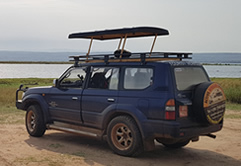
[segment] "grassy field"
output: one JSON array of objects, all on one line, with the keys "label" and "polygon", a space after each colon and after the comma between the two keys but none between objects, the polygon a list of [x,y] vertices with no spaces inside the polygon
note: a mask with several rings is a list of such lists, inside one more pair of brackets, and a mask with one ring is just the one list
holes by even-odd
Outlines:
[{"label": "grassy field", "polygon": [[[36,85],[30,85],[33,86],[45,86],[52,85],[52,83],[53,79],[30,78],[29,78],[27,79],[0,79],[0,92],[1,90],[0,99],[0,105],[1,103],[0,112],[0,124],[15,124],[24,123],[24,116],[25,112],[20,110],[17,110],[15,106],[15,93],[20,84],[32,84],[39,83]],[[211,80],[218,83],[223,87],[227,100],[227,110],[225,117],[228,118],[236,118],[241,119],[241,79],[232,78],[215,78]]]},{"label": "grassy field", "polygon": [[223,89],[225,93],[228,103],[229,102],[241,104],[241,78],[213,78],[212,81],[215,82],[219,83]]},{"label": "grassy field", "polygon": [[27,79],[0,79],[0,93],[1,91],[0,98],[0,106],[1,104],[0,111],[0,124],[20,124],[24,123],[24,118],[25,112],[20,110],[17,110],[15,106],[15,97],[16,91],[18,88],[20,84],[33,84],[37,83],[39,84],[34,86],[43,86],[52,85],[53,79],[45,79],[33,78],[29,78]]}]

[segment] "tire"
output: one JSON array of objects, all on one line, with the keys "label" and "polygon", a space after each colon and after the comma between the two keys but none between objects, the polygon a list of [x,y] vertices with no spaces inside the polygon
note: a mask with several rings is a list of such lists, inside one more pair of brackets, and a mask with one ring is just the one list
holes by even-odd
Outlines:
[{"label": "tire", "polygon": [[143,151],[143,147],[141,134],[135,122],[131,117],[127,116],[119,116],[115,118],[109,123],[109,124],[107,128],[107,141],[111,149],[116,153],[123,156],[136,156],[142,152]]},{"label": "tire", "polygon": [[44,122],[43,115],[41,109],[38,105],[33,105],[29,106],[26,113],[25,122],[26,128],[28,132],[31,136],[38,137],[39,137],[43,136],[46,130],[46,127]]},{"label": "tire", "polygon": [[186,141],[182,141],[170,144],[165,143],[161,143],[166,147],[171,148],[181,148],[187,145],[190,141],[191,140],[184,140]]},{"label": "tire", "polygon": [[226,101],[225,95],[222,89],[217,83],[209,82],[204,82],[206,83],[202,83],[196,87],[194,94],[193,105],[193,109],[196,117],[198,121],[203,123],[210,124],[217,124],[222,121],[225,111],[225,99]]}]

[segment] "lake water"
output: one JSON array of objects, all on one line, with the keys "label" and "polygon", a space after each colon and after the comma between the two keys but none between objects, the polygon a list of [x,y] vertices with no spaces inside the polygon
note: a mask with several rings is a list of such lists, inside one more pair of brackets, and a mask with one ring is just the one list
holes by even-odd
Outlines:
[{"label": "lake water", "polygon": [[229,65],[231,66],[221,65],[204,65],[204,69],[205,68],[207,72],[210,77],[225,78],[241,78],[241,66],[233,66]]},{"label": "lake water", "polygon": [[[32,61],[36,62],[37,61],[45,61],[49,62],[58,61],[65,62],[69,60],[68,56],[75,55],[84,55],[87,53],[79,52],[38,52],[18,51],[1,51],[0,49],[0,61]],[[192,57],[192,61],[209,64],[241,64],[241,53],[193,53]],[[98,52],[94,53],[93,51],[93,54],[102,54],[105,52]]]},{"label": "lake water", "polygon": [[[233,65],[208,65],[204,66],[206,69],[210,77],[222,77],[237,78],[241,78],[241,53],[193,53],[191,62],[192,61],[207,64],[231,64]],[[0,78],[27,78],[31,77],[48,78],[57,78],[71,65],[67,64],[0,64]],[[68,61],[68,55],[84,55],[84,53],[70,52],[41,52],[7,51],[0,51],[0,61],[35,61],[33,62],[40,61],[60,61],[64,62]],[[234,65],[232,64],[237,64],[239,65]]]},{"label": "lake water", "polygon": [[70,66],[72,65],[68,64],[0,64],[0,70],[1,70],[0,74],[0,78],[29,78],[33,77],[42,78],[57,78]]},{"label": "lake water", "polygon": [[[70,66],[72,65],[68,64],[0,64],[0,70],[1,70],[0,74],[0,78],[29,78],[33,77],[42,78],[57,78]],[[210,77],[237,78],[241,78],[241,66],[225,65],[204,65],[204,67],[207,71]]]}]

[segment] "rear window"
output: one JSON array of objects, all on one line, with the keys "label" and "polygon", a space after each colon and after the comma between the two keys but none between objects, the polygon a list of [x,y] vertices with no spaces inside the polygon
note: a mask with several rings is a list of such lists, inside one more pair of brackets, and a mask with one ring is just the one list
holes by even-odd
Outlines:
[{"label": "rear window", "polygon": [[174,70],[175,76],[177,88],[179,90],[191,90],[193,89],[195,85],[205,82],[208,82],[209,80],[206,74],[203,69],[204,68],[198,67],[178,67],[174,68]]}]

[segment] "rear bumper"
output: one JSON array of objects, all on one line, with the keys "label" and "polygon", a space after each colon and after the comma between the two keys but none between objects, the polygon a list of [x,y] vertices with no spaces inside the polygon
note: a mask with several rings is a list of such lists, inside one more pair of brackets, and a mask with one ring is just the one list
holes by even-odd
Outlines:
[{"label": "rear bumper", "polygon": [[187,127],[181,127],[180,123],[176,121],[167,121],[153,120],[149,120],[145,123],[143,123],[143,132],[145,139],[165,138],[176,139],[180,139],[191,138],[203,135],[206,135],[210,133],[216,132],[221,130],[223,126],[223,123],[212,125],[200,125],[202,124],[196,125],[190,125]]}]

